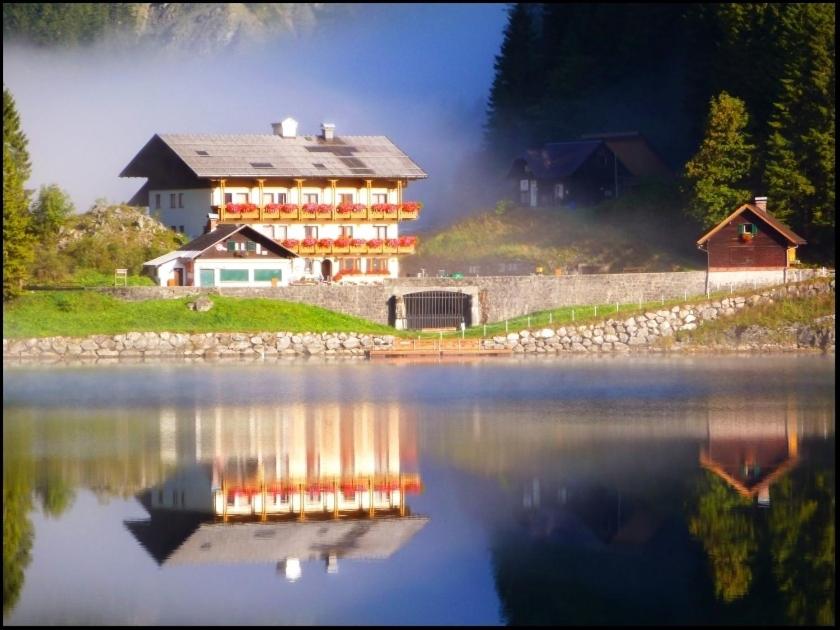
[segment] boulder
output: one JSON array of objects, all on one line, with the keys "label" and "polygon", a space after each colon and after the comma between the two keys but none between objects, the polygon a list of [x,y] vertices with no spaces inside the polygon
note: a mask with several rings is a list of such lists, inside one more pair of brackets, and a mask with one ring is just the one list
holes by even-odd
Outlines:
[{"label": "boulder", "polygon": [[187,305],[189,309],[199,312],[204,312],[208,311],[213,308],[214,304],[207,296],[201,296],[193,302],[189,302]]}]

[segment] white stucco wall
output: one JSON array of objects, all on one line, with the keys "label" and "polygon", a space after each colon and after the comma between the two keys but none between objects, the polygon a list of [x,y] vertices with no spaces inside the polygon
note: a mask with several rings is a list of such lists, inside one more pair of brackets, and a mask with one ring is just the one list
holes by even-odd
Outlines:
[{"label": "white stucco wall", "polygon": [[[211,191],[209,187],[205,189],[195,189],[187,190],[183,189],[149,190],[149,211],[151,216],[156,216],[166,227],[179,226],[184,226],[184,233],[191,239],[202,234],[207,223],[207,215],[211,210]],[[178,193],[183,194],[183,208],[170,208],[170,197],[172,193],[176,194],[176,206]],[[156,194],[160,194],[161,208],[156,207]]]},{"label": "white stucco wall", "polygon": [[[214,270],[214,286],[223,287],[272,287],[271,281],[263,281],[259,282],[254,280],[254,271],[261,269],[280,269],[283,275],[277,286],[287,286],[293,275],[292,259],[284,259],[272,258],[264,260],[254,259],[235,259],[227,258],[223,259],[199,258],[195,260],[194,270],[195,286],[201,286],[201,270]],[[222,282],[219,274],[221,269],[232,270],[248,270],[248,281],[242,282]]]}]

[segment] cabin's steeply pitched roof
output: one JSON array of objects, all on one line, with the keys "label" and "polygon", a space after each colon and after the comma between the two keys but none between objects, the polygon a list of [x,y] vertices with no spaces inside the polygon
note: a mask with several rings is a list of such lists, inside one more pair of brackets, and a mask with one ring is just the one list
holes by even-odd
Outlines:
[{"label": "cabin's steeply pitched roof", "polygon": [[748,209],[758,218],[774,229],[790,242],[796,245],[803,245],[807,243],[802,237],[798,235],[768,212],[751,203],[747,203],[742,205],[708,232],[701,237],[697,242],[697,246],[702,246],[715,234],[725,226],[732,220]]},{"label": "cabin's steeply pitched roof", "polygon": [[669,168],[641,133],[635,132],[625,132],[590,134],[583,135],[582,138],[602,140],[631,174],[638,177],[670,177],[671,173]]},{"label": "cabin's steeply pitched roof", "polygon": [[325,178],[332,177],[369,179],[386,178],[423,179],[428,175],[401,150],[385,136],[338,136],[331,140],[326,140],[319,136],[282,137],[278,135],[165,134],[155,135],[121,172],[120,177],[150,177],[150,153],[159,152],[165,158],[164,144],[199,178],[247,177],[252,178]]}]

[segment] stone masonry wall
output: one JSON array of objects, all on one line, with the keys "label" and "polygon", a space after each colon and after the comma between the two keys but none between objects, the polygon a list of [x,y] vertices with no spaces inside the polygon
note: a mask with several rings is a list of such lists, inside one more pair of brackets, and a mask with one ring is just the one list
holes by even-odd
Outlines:
[{"label": "stone masonry wall", "polygon": [[[435,288],[468,289],[479,296],[478,318],[473,324],[488,323],[521,316],[536,311],[569,306],[612,303],[626,303],[697,296],[706,292],[706,271],[690,271],[685,272],[603,274],[559,276],[535,276],[471,277],[460,280],[430,277],[390,279],[375,285],[352,285],[326,284],[265,288],[130,287],[98,289],[125,300],[170,299],[209,293],[235,297],[258,297],[306,303],[388,325],[388,300],[392,295]],[[763,272],[733,272],[731,284],[734,289],[772,284],[774,279]],[[728,286],[726,272],[717,272],[714,289]],[[798,270],[800,280],[817,274],[817,270]]]},{"label": "stone masonry wall", "polygon": [[[395,337],[388,335],[369,335],[353,333],[292,333],[284,332],[187,334],[163,332],[131,332],[118,335],[94,335],[82,338],[56,337],[3,340],[3,359],[45,360],[104,359],[158,359],[162,357],[198,357],[210,359],[219,357],[266,358],[285,356],[346,356],[363,358],[371,348],[391,348]],[[835,280],[825,282],[780,286],[746,297],[734,297],[649,312],[620,320],[611,319],[597,323],[514,332],[482,341],[486,348],[505,348],[522,354],[627,352],[657,348],[661,338],[670,336],[679,330],[692,330],[705,321],[731,315],[741,309],[779,299],[835,291]],[[830,352],[834,349],[834,325],[827,331],[799,336],[799,347],[820,347]]]}]

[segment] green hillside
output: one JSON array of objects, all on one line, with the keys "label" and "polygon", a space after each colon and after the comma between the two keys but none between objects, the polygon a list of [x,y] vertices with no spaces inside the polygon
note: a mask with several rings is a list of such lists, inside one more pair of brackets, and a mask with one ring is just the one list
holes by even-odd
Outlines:
[{"label": "green hillside", "polygon": [[481,275],[493,275],[499,272],[499,264],[519,262],[522,269],[541,267],[549,275],[558,267],[565,273],[577,272],[582,264],[603,272],[640,271],[666,271],[703,268],[706,258],[696,249],[695,242],[702,232],[698,226],[686,220],[663,219],[680,215],[672,205],[678,202],[660,191],[650,196],[643,192],[589,209],[545,208],[524,208],[500,203],[497,207],[456,222],[436,232],[421,236],[417,254],[403,260],[402,271],[412,275],[422,268],[431,274],[442,268],[449,272],[469,273],[470,266],[481,265]]}]

